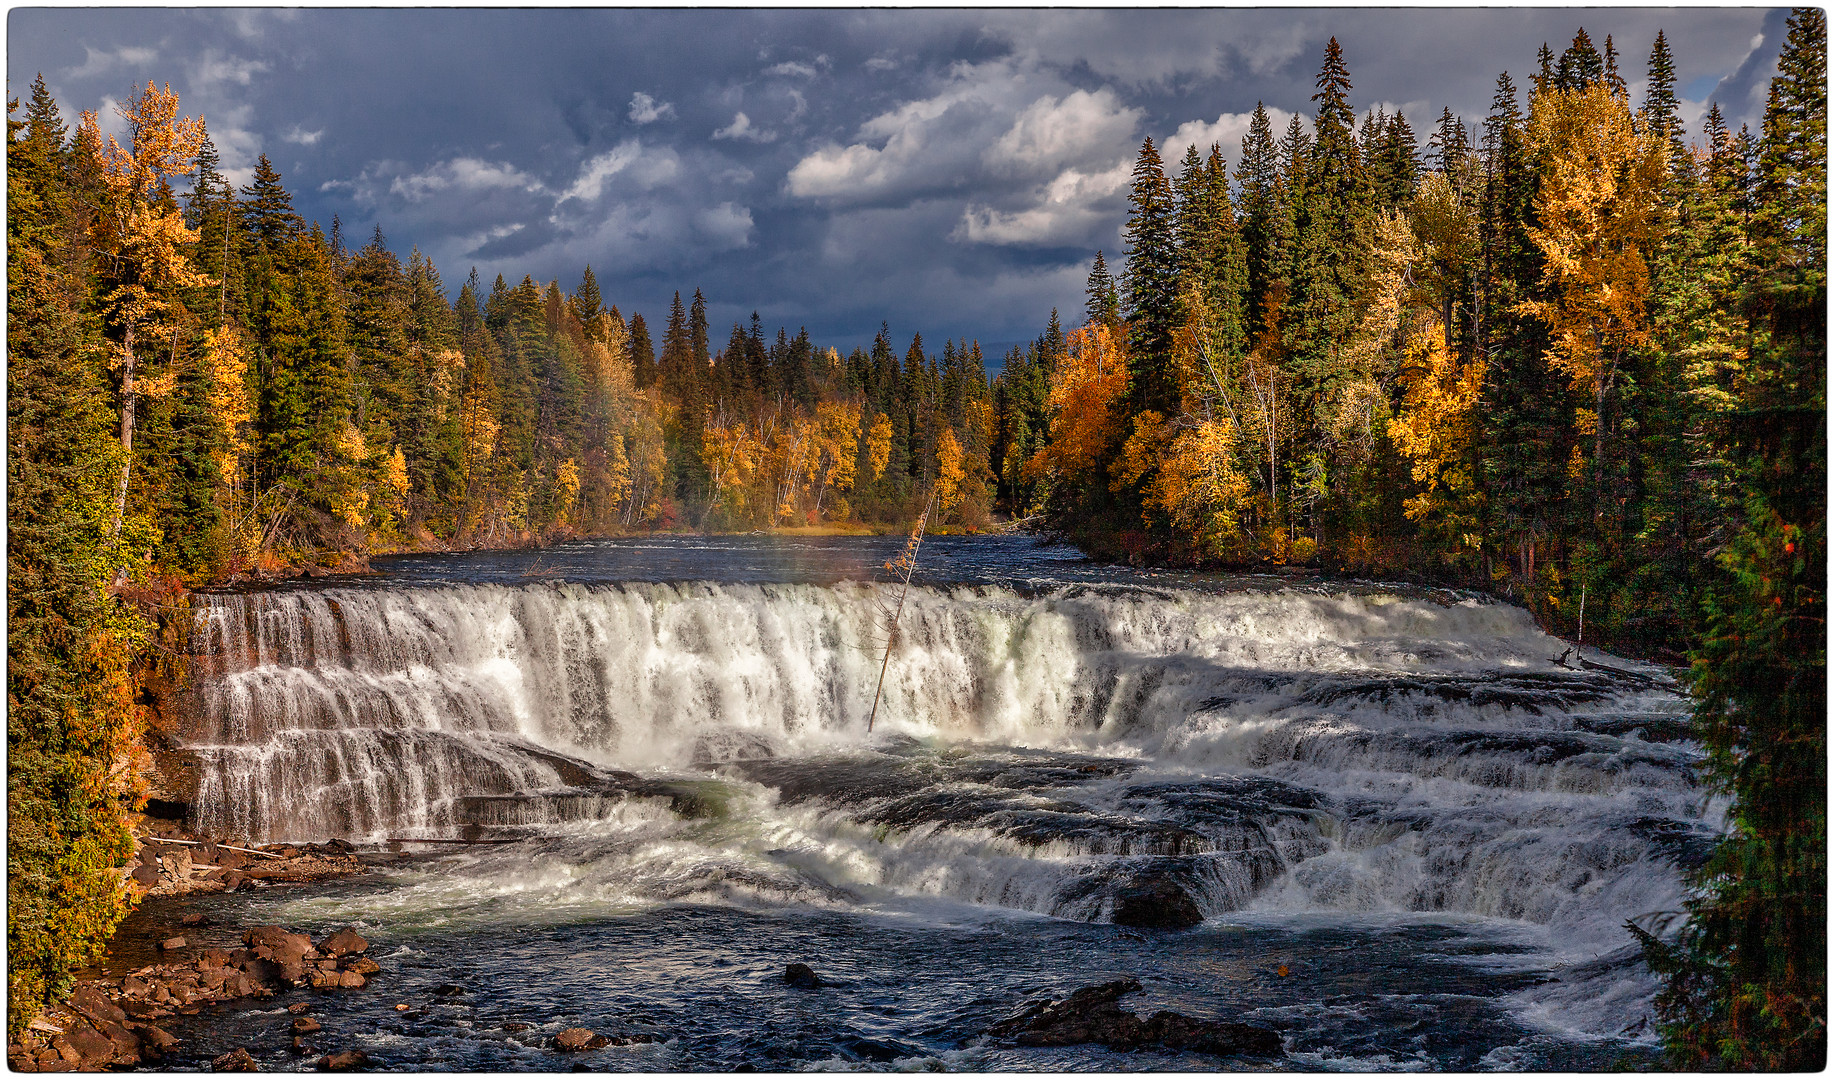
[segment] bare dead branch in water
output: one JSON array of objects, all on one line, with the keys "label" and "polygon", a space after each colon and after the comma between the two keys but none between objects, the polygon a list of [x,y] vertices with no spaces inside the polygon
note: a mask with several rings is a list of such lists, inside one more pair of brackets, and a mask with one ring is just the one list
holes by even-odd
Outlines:
[{"label": "bare dead branch in water", "polygon": [[897,558],[886,563],[884,568],[895,574],[902,572],[897,603],[890,616],[887,643],[882,661],[881,670],[869,719],[868,733],[873,729],[890,655],[898,635],[898,621],[916,565],[918,551],[923,539],[929,514],[936,498],[933,488],[930,497],[911,533],[904,550]]}]

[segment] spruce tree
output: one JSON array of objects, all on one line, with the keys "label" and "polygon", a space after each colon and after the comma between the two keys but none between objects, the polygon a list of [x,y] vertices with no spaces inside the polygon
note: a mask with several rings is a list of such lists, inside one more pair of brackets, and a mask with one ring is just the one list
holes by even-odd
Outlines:
[{"label": "spruce tree", "polygon": [[1130,194],[1131,211],[1124,232],[1129,247],[1122,285],[1127,319],[1130,325],[1130,401],[1135,411],[1150,409],[1169,414],[1177,405],[1179,389],[1173,374],[1172,336],[1182,317],[1178,293],[1179,261],[1174,198],[1157,149],[1149,136],[1143,143],[1136,162]]},{"label": "spruce tree", "polygon": [[1734,529],[1717,556],[1723,577],[1706,595],[1707,629],[1694,654],[1695,730],[1707,750],[1707,781],[1731,799],[1728,832],[1697,876],[1687,927],[1672,945],[1640,931],[1651,966],[1669,980],[1657,1003],[1678,1067],[1815,1072],[1826,1065],[1826,270],[1826,25],[1820,9],[1798,9],[1792,16],[1764,118],[1753,230],[1756,269],[1741,304],[1753,331],[1736,407],[1719,426],[1716,440],[1735,477]]},{"label": "spruce tree", "polygon": [[282,184],[279,173],[264,153],[259,158],[250,184],[243,189],[242,216],[243,227],[256,242],[266,245],[272,251],[276,251],[282,243],[301,231],[304,222],[293,209],[291,197]]},{"label": "spruce tree", "polygon": [[1115,327],[1120,322],[1119,299],[1114,279],[1106,266],[1103,252],[1098,249],[1086,285],[1085,317],[1088,322],[1102,326]]},{"label": "spruce tree", "polygon": [[1340,47],[1332,37],[1317,79],[1315,135],[1305,173],[1305,191],[1294,207],[1295,245],[1291,306],[1286,328],[1297,392],[1308,413],[1331,390],[1337,376],[1336,352],[1355,321],[1354,301],[1361,281],[1369,233],[1369,196],[1354,134],[1354,114],[1349,103],[1350,80]]},{"label": "spruce tree", "polygon": [[634,382],[640,390],[654,384],[657,378],[657,361],[650,333],[642,315],[638,313],[632,316],[630,323],[631,350]]},{"label": "spruce tree", "polygon": [[1604,61],[1593,45],[1583,26],[1578,30],[1572,43],[1561,55],[1553,73],[1552,84],[1555,88],[1564,91],[1577,90],[1604,77],[1605,73]]},{"label": "spruce tree", "polygon": [[1651,51],[1648,67],[1644,104],[1640,111],[1641,119],[1650,133],[1668,145],[1672,172],[1677,171],[1688,158],[1683,138],[1683,129],[1678,117],[1679,102],[1674,89],[1676,76],[1673,61],[1664,32],[1659,30]]},{"label": "spruce tree", "polygon": [[1236,173],[1246,269],[1245,314],[1251,325],[1259,326],[1264,320],[1266,300],[1273,282],[1284,277],[1276,223],[1279,202],[1280,168],[1279,154],[1264,105],[1258,103],[1244,139]]},{"label": "spruce tree", "polygon": [[571,301],[573,313],[582,325],[590,326],[603,309],[603,299],[592,268],[588,263],[583,272],[580,286],[573,296]]}]

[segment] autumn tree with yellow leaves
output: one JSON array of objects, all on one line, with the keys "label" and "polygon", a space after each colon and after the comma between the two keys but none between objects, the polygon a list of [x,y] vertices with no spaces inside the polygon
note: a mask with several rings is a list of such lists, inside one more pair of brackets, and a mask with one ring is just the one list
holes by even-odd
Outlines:
[{"label": "autumn tree with yellow leaves", "polygon": [[79,143],[97,148],[97,164],[105,195],[91,221],[93,250],[100,256],[104,285],[101,300],[118,337],[111,337],[119,375],[120,440],[127,455],[118,485],[113,531],[118,534],[125,510],[131,469],[137,397],[161,397],[172,391],[172,371],[137,386],[138,347],[149,337],[155,351],[183,331],[184,308],[178,291],[212,283],[193,268],[188,249],[198,239],[171,201],[170,179],[187,171],[204,138],[203,121],[179,116],[179,95],[149,82],[137,101],[117,107],[130,140],[124,148],[113,135],[101,138],[96,113],[85,111],[80,122]]},{"label": "autumn tree with yellow leaves", "polygon": [[1543,256],[1543,296],[1522,300],[1515,310],[1545,322],[1552,338],[1546,357],[1553,368],[1569,377],[1573,388],[1591,398],[1593,406],[1576,417],[1578,432],[1592,437],[1594,486],[1601,484],[1608,435],[1615,425],[1608,409],[1628,356],[1651,343],[1648,260],[1664,226],[1656,204],[1666,174],[1667,146],[1647,130],[1638,130],[1626,96],[1602,80],[1571,89],[1552,87],[1534,96],[1526,132],[1527,143],[1541,163],[1540,189],[1535,201],[1537,223],[1525,230]]}]

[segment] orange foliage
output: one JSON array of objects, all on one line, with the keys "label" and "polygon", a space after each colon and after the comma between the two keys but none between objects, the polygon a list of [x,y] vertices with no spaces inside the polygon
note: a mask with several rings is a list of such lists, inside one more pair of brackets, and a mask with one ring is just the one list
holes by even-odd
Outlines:
[{"label": "orange foliage", "polygon": [[1123,339],[1107,326],[1092,323],[1068,334],[1066,353],[1052,379],[1049,401],[1052,411],[1048,441],[1027,468],[1035,473],[1048,472],[1067,477],[1088,477],[1101,474],[1121,441],[1123,417],[1121,402],[1128,384],[1127,358]]}]

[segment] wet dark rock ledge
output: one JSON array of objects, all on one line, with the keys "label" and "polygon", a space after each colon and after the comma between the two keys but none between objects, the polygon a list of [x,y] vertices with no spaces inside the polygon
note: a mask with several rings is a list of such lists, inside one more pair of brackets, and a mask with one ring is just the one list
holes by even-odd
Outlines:
[{"label": "wet dark rock ledge", "polygon": [[1278,1057],[1284,1053],[1279,1032],[1257,1025],[1200,1019],[1169,1011],[1159,1011],[1144,1020],[1118,1006],[1120,997],[1142,989],[1138,980],[1129,978],[1077,990],[1065,999],[1035,1001],[1019,1013],[998,1022],[987,1030],[990,1036],[1012,1038],[1018,1045],[1044,1047],[1096,1043],[1115,1050],[1132,1051],[1156,1046],[1220,1056]]}]

